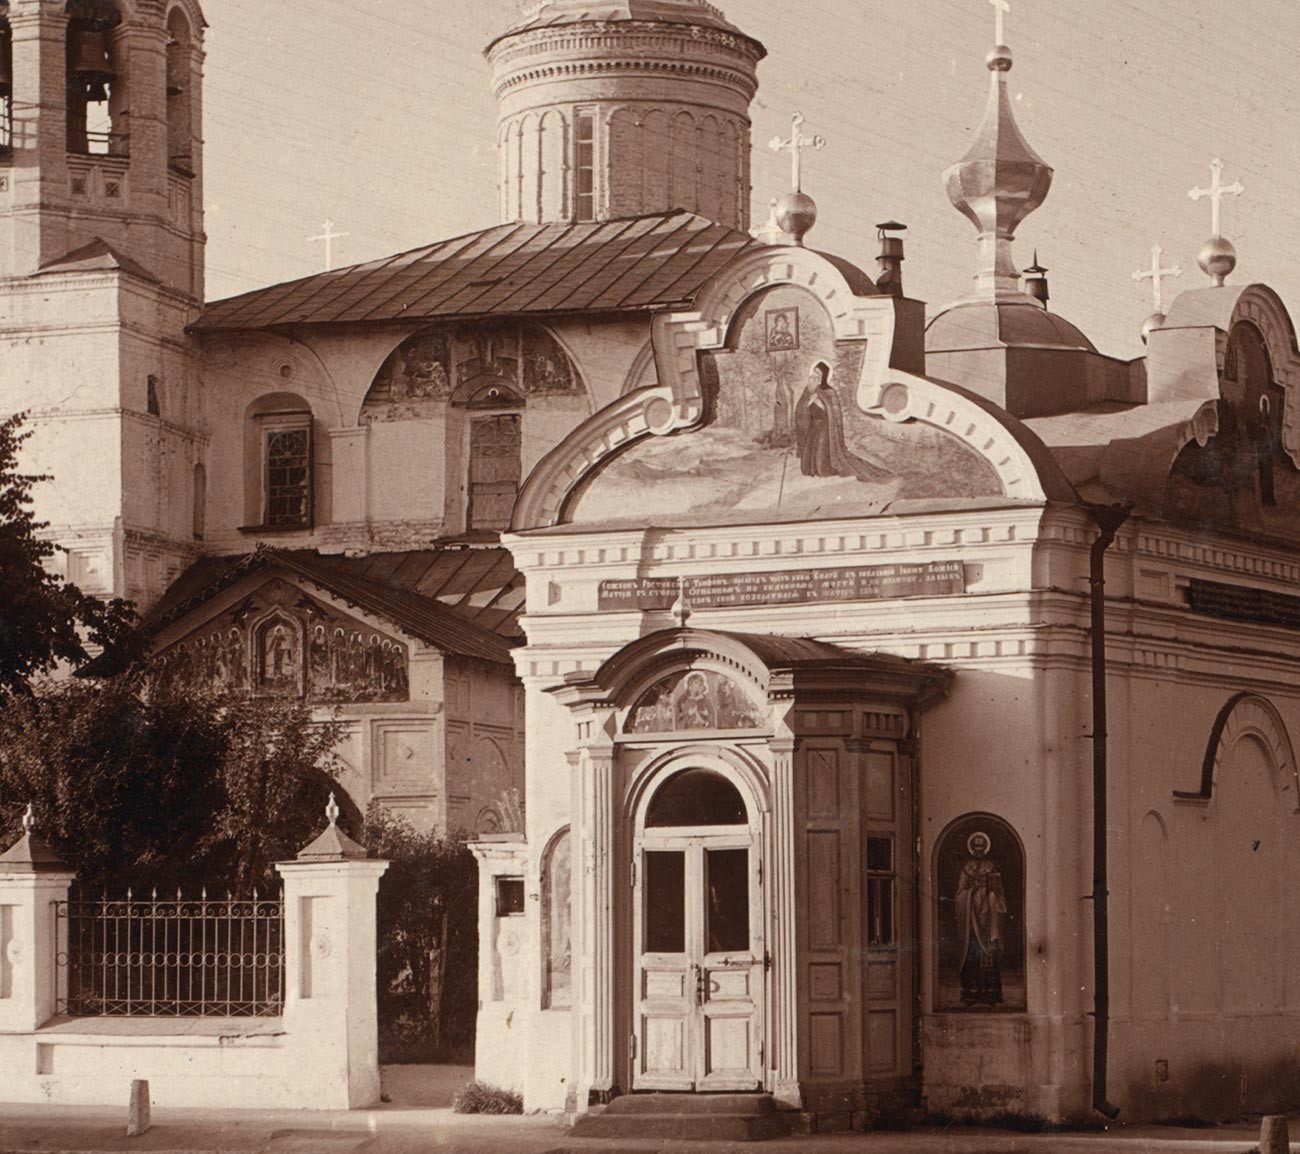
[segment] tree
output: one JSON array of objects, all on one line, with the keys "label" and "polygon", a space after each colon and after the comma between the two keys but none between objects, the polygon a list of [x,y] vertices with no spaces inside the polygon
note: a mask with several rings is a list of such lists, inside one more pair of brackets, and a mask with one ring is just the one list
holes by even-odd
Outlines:
[{"label": "tree", "polygon": [[163,890],[229,887],[239,894],[274,881],[273,862],[290,858],[322,827],[325,802],[336,767],[332,751],[341,736],[336,722],[315,722],[307,706],[277,698],[223,698],[153,679],[140,670],[111,678],[38,683],[30,693],[0,699],[0,804],[5,831],[13,840],[22,808],[32,801],[42,834],[76,869],[83,892],[120,894],[130,884],[139,893],[155,885]]},{"label": "tree", "polygon": [[408,822],[372,803],[367,812],[362,840],[377,856],[391,861],[378,891],[378,982],[382,1048],[385,1060],[443,1060],[472,1040],[477,991],[477,866],[462,836],[417,832]]},{"label": "tree", "polygon": [[79,667],[91,657],[88,645],[122,653],[130,644],[135,613],[129,603],[120,600],[104,601],[84,594],[74,585],[46,570],[45,564],[59,548],[39,535],[47,523],[35,521],[32,510],[32,488],[48,477],[21,473],[18,460],[21,447],[31,434],[22,430],[23,418],[20,413],[0,422],[0,698],[29,693],[32,679],[62,662]]}]

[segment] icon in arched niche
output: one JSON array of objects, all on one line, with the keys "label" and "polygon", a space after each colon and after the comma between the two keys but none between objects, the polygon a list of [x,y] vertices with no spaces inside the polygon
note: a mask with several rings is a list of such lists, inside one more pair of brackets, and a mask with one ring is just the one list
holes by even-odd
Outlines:
[{"label": "icon in arched niche", "polygon": [[643,693],[629,713],[625,730],[636,733],[659,733],[707,730],[756,729],[765,725],[762,712],[740,685],[718,673],[706,670],[678,671],[660,680]]},{"label": "icon in arched niche", "polygon": [[943,834],[937,847],[935,875],[938,901],[936,1010],[1016,1011],[1026,1009],[1026,979],[1024,933],[1024,857],[1019,838],[1007,823],[989,814],[969,814],[955,821]]},{"label": "icon in arched niche", "polygon": [[254,631],[254,650],[256,661],[256,688],[259,692],[295,695],[302,692],[301,674],[301,628],[298,622],[284,616],[276,615],[259,624]]}]

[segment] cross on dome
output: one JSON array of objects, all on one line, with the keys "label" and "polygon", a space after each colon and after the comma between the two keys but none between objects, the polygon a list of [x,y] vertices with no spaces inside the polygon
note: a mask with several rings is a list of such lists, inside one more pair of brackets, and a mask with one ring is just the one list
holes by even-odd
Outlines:
[{"label": "cross on dome", "polygon": [[792,192],[797,193],[802,192],[802,154],[807,147],[818,151],[825,147],[827,142],[824,136],[817,134],[807,137],[802,134],[801,129],[806,120],[801,112],[796,111],[792,116],[792,128],[790,140],[783,140],[778,134],[769,143],[769,147],[775,152],[790,151],[792,171],[791,170]]},{"label": "cross on dome", "polygon": [[1222,237],[1221,223],[1222,201],[1224,196],[1241,196],[1246,190],[1239,181],[1229,185],[1222,184],[1223,162],[1216,157],[1211,163],[1212,180],[1209,189],[1197,187],[1190,190],[1188,196],[1196,202],[1207,198],[1211,200],[1212,220],[1212,237]]},{"label": "cross on dome", "polygon": [[1164,249],[1158,244],[1153,244],[1152,249],[1152,262],[1149,269],[1136,271],[1131,275],[1135,281],[1152,280],[1154,310],[1158,315],[1163,313],[1162,281],[1168,277],[1181,277],[1182,269],[1176,265],[1171,268],[1165,268],[1160,264]]},{"label": "cross on dome", "polygon": [[1005,15],[1011,11],[1011,6],[1008,0],[988,0],[995,10],[995,43],[1001,45],[1005,43]]}]

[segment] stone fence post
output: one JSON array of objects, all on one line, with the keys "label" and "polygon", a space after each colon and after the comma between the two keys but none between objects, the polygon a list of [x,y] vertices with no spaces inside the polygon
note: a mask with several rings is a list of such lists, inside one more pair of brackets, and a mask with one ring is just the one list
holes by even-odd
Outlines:
[{"label": "stone fence post", "polygon": [[30,1032],[45,1024],[55,1013],[59,984],[58,955],[67,949],[66,922],[57,919],[57,903],[66,901],[75,873],[43,843],[37,834],[30,804],[23,818],[23,837],[0,857],[0,1033]]},{"label": "stone fence post", "polygon": [[284,1014],[285,1033],[304,1063],[298,1072],[307,1099],[299,1104],[334,1109],[367,1107],[379,1102],[376,899],[379,880],[388,867],[388,861],[367,858],[365,849],[346,836],[336,824],[339,811],[331,794],[328,828],[293,860],[275,865],[284,882],[286,996]]}]

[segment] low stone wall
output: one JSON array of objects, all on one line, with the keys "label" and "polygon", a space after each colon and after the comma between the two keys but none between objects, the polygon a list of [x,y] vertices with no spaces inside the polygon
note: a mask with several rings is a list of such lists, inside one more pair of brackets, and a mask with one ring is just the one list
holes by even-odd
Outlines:
[{"label": "low stone wall", "polygon": [[0,862],[0,1102],[126,1106],[132,1079],[148,1079],[152,1104],[169,1107],[350,1109],[371,1106],[379,1101],[375,904],[379,880],[388,862],[369,860],[332,825],[294,861],[276,866],[284,880],[285,1005],[277,1018],[57,1017],[60,997],[58,955],[67,951],[66,920],[55,916],[75,877],[30,832]]}]

